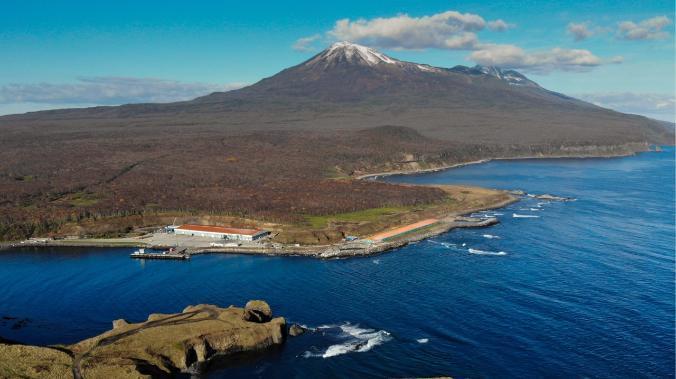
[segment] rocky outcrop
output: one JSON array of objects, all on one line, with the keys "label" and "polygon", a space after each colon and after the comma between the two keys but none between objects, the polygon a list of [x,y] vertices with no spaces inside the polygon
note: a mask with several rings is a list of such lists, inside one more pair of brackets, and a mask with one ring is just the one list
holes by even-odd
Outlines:
[{"label": "rocky outcrop", "polygon": [[122,319],[117,319],[112,322],[113,328],[114,329],[115,329],[128,326],[128,322],[126,320]]},{"label": "rocky outcrop", "polygon": [[266,302],[259,300],[252,300],[247,302],[245,306],[243,316],[243,320],[248,321],[260,323],[267,322],[272,319],[272,312],[269,306]]},{"label": "rocky outcrop", "polygon": [[60,378],[129,378],[168,377],[182,373],[199,373],[205,369],[215,360],[239,353],[258,352],[284,343],[286,335],[286,323],[283,317],[273,318],[269,305],[262,300],[248,302],[245,308],[230,307],[222,308],[212,305],[189,306],[180,313],[172,314],[151,314],[146,322],[130,323],[123,320],[114,321],[112,330],[72,345],[58,348],[0,344],[0,378],[8,378],[27,373],[29,377]]},{"label": "rocky outcrop", "polygon": [[305,333],[306,330],[307,329],[297,324],[294,324],[290,326],[288,334],[290,335],[288,336],[294,337],[299,336]]}]

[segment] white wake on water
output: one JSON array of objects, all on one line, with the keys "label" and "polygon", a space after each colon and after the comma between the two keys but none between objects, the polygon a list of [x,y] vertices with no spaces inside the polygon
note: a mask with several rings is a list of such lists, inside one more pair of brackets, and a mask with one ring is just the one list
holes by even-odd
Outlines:
[{"label": "white wake on water", "polygon": [[424,344],[429,342],[429,339],[427,338],[420,338],[422,339],[417,339],[416,341],[421,344]]},{"label": "white wake on water", "polygon": [[444,247],[450,249],[457,248],[457,244],[448,242],[441,242],[433,240],[427,240],[431,243],[443,246]]},{"label": "white wake on water", "polygon": [[490,239],[500,239],[501,237],[495,235],[487,234],[486,234],[481,235],[485,238]]},{"label": "white wake on water", "polygon": [[541,216],[533,215],[529,215],[519,214],[513,213],[512,216],[514,218],[538,218]]},{"label": "white wake on water", "polygon": [[483,255],[502,256],[508,255],[507,254],[507,253],[503,251],[496,252],[480,250],[478,249],[469,248],[468,250],[470,254]]},{"label": "white wake on water", "polygon": [[317,327],[317,330],[336,330],[338,333],[337,338],[344,340],[342,343],[330,345],[323,353],[314,353],[310,351],[306,351],[303,355],[304,358],[317,357],[328,358],[353,352],[365,352],[392,339],[391,335],[388,331],[364,328],[360,328],[359,325],[353,325],[349,323],[339,325],[324,325]]}]

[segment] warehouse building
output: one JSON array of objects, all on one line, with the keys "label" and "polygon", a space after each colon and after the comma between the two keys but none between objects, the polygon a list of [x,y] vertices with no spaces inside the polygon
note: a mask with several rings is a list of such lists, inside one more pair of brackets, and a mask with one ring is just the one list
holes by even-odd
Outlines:
[{"label": "warehouse building", "polygon": [[183,224],[173,229],[174,233],[178,235],[184,235],[206,237],[221,239],[231,240],[254,241],[264,237],[270,234],[268,231],[257,229],[251,229],[231,228],[215,226],[188,224]]}]

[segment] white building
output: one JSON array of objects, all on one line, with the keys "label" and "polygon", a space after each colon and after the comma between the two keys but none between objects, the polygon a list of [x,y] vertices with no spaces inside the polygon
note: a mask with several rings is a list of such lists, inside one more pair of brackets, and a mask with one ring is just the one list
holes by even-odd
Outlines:
[{"label": "white building", "polygon": [[261,229],[249,229],[231,228],[216,226],[185,224],[178,227],[174,228],[174,233],[178,235],[184,235],[206,237],[221,239],[231,240],[254,241],[266,236],[270,233],[269,232]]}]

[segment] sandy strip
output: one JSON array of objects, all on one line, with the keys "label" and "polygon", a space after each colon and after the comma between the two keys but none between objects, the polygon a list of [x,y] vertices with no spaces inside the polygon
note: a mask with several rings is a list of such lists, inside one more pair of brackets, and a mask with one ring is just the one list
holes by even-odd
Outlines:
[{"label": "sandy strip", "polygon": [[372,235],[368,239],[375,241],[381,241],[387,238],[402,234],[411,231],[427,226],[437,223],[440,220],[432,218],[431,219],[427,219],[411,224],[401,227],[390,230]]}]

